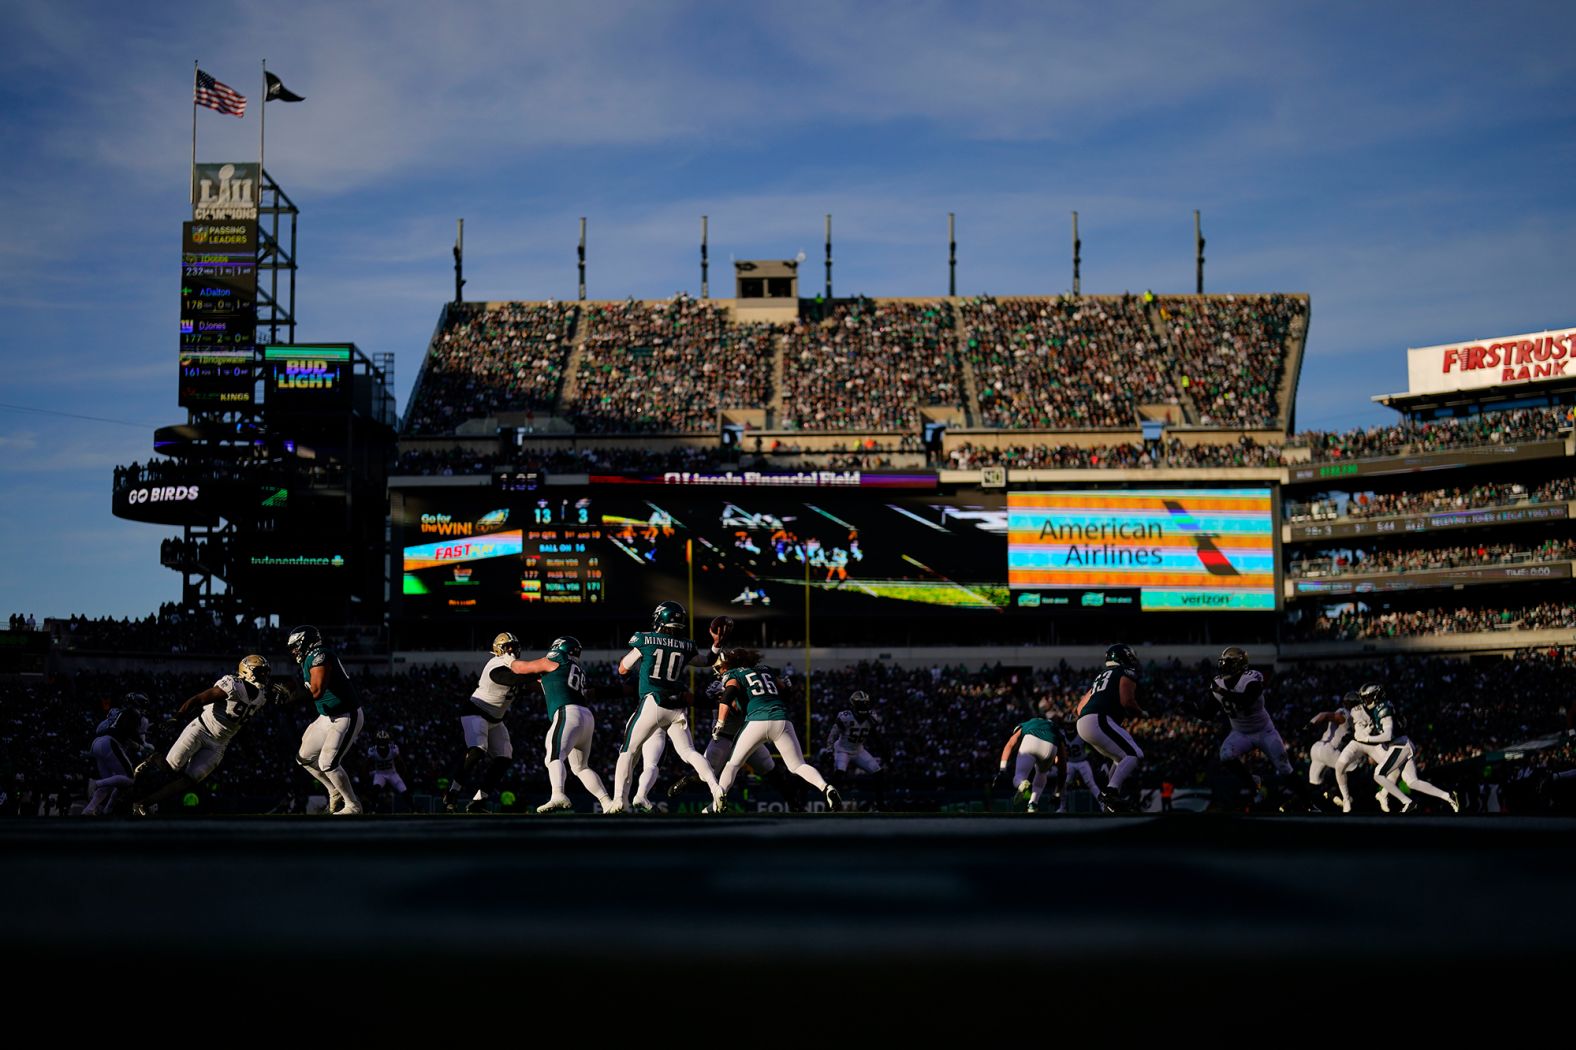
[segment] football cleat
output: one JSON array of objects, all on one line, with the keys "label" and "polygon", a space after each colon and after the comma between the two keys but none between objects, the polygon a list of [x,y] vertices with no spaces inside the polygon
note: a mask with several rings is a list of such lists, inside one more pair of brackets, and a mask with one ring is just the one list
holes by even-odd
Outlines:
[{"label": "football cleat", "polygon": [[667,791],[667,795],[670,799],[675,797],[681,792],[699,783],[699,778],[694,774],[689,774],[680,778],[673,783]]},{"label": "football cleat", "polygon": [[615,800],[603,808],[603,814],[621,814],[627,812],[626,808],[622,803]]},{"label": "football cleat", "polygon": [[572,810],[572,802],[565,796],[551,798],[545,803],[536,808],[536,813],[543,814],[557,811],[568,810]]},{"label": "football cleat", "polygon": [[645,799],[634,799],[631,804],[631,810],[638,813],[647,814],[654,812],[654,807],[650,801]]},{"label": "football cleat", "polygon": [[466,805],[465,812],[473,814],[480,813],[488,813],[487,804],[485,800],[481,799],[474,799]]},{"label": "football cleat", "polygon": [[1388,791],[1381,789],[1376,793],[1376,798],[1382,811],[1386,813],[1390,812],[1389,800],[1390,796]]},{"label": "football cleat", "polygon": [[131,812],[134,816],[141,817],[146,817],[150,815],[149,809],[141,802],[134,802],[131,807]]},{"label": "football cleat", "polygon": [[1026,812],[1033,814],[1038,812],[1038,804],[1035,802],[1030,802],[1027,806]]},{"label": "football cleat", "polygon": [[335,813],[335,815],[361,815],[364,811],[359,804],[346,802]]},{"label": "football cleat", "polygon": [[1349,814],[1351,811],[1351,805],[1349,801],[1343,798],[1336,798],[1335,804],[1343,814]]},{"label": "football cleat", "polygon": [[1452,791],[1447,801],[1451,805],[1453,813],[1458,814],[1461,812],[1461,804],[1459,792]]},{"label": "football cleat", "polygon": [[327,811],[330,814],[338,813],[345,804],[344,796],[336,790],[330,789],[329,794],[329,803]]},{"label": "football cleat", "polygon": [[830,812],[838,812],[841,807],[841,798],[835,787],[828,784],[823,793],[824,800]]}]

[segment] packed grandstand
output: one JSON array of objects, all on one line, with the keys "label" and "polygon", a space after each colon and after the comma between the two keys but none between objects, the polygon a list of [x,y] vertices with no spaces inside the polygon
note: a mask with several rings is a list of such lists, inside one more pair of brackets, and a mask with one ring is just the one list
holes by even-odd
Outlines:
[{"label": "packed grandstand", "polygon": [[[1576,554],[1572,387],[1468,392],[1449,404],[1398,403],[1394,422],[1342,432],[1297,430],[1293,408],[1310,317],[1308,297],[1288,294],[1144,295],[802,300],[793,319],[755,319],[734,300],[455,303],[444,306],[405,411],[391,473],[394,596],[386,621],[324,630],[364,687],[370,720],[398,742],[414,806],[435,806],[462,752],[454,712],[477,678],[493,630],[513,630],[534,650],[571,628],[586,638],[599,737],[594,762],[608,767],[634,695],[610,670],[657,595],[692,603],[696,637],[712,613],[731,612],[780,673],[813,761],[851,693],[875,696],[880,725],[871,744],[887,767],[878,792],[856,776],[847,781],[854,804],[914,809],[975,807],[1013,725],[1040,714],[1065,722],[1099,668],[1095,641],[1133,641],[1143,659],[1148,713],[1130,726],[1148,750],[1141,783],[1155,805],[1163,785],[1220,799],[1216,753],[1225,723],[1207,703],[1211,650],[1242,641],[1271,683],[1268,711],[1305,764],[1312,718],[1367,682],[1384,682],[1429,774],[1459,789],[1473,808],[1523,812],[1551,804],[1550,775],[1569,768],[1576,687],[1576,605],[1568,595]],[[893,508],[961,550],[980,528],[1006,549],[1015,500],[1126,493],[1156,499],[1195,534],[1189,492],[1250,496],[1277,513],[1257,542],[1271,562],[1217,559],[1216,574],[1266,577],[1254,612],[1137,613],[1121,586],[1082,592],[1081,606],[1036,617],[1060,587],[951,576],[917,546],[877,572],[884,536],[858,516],[860,475],[935,493]],[[140,622],[79,617],[42,624],[50,645],[46,674],[4,680],[6,809],[67,811],[80,798],[93,724],[128,692],[144,692],[163,715],[253,650],[289,669],[281,640],[292,624],[217,622],[202,611],[170,606]],[[300,809],[309,784],[290,762],[294,716],[274,711],[254,724],[194,804],[219,809]],[[743,484],[744,473],[797,476],[796,511],[836,525],[800,526],[775,503],[724,502],[714,533],[685,517],[703,504],[683,485]],[[516,572],[490,607],[484,568],[445,537],[484,537],[511,513],[534,514],[506,552],[549,567],[528,585]],[[528,696],[513,709],[517,756],[496,799],[506,809],[545,798],[546,778],[528,750],[549,728],[541,704]],[[642,574],[638,598],[600,602],[614,561]],[[560,558],[577,542],[609,543],[606,559]],[[576,607],[550,603],[555,587],[575,587]],[[700,541],[667,563],[673,536]],[[362,779],[369,767],[362,747],[347,765]],[[925,499],[948,510],[927,523]]]}]

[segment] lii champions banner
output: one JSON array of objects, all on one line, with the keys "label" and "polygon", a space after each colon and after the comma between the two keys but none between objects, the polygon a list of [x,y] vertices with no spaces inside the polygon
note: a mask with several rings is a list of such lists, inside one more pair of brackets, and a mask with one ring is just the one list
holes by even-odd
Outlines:
[{"label": "lii champions banner", "polygon": [[1128,607],[1147,611],[1274,610],[1277,606],[1275,525],[1270,488],[1009,492],[1008,496],[1008,581],[1014,604],[1020,607]]}]

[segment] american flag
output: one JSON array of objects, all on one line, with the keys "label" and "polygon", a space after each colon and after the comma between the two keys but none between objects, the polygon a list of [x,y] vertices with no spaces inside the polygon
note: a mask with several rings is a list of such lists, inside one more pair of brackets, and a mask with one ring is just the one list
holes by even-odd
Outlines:
[{"label": "american flag", "polygon": [[247,101],[245,97],[205,72],[197,70],[194,102],[222,113],[244,118]]}]

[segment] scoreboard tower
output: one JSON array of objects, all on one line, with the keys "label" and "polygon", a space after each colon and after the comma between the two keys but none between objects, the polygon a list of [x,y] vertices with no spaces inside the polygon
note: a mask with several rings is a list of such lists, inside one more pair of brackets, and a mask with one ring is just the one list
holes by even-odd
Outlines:
[{"label": "scoreboard tower", "polygon": [[154,437],[155,459],[115,470],[114,514],[125,519],[180,526],[183,534],[161,545],[161,562],[182,577],[182,606],[235,621],[269,617],[337,624],[382,622],[385,591],[385,486],[395,424],[391,354],[370,358],[351,343],[297,343],[295,309],[297,207],[257,164],[201,164],[194,173],[193,214],[182,230],[178,404],[188,412],[185,423],[159,428]]}]

